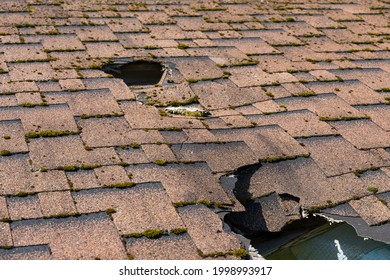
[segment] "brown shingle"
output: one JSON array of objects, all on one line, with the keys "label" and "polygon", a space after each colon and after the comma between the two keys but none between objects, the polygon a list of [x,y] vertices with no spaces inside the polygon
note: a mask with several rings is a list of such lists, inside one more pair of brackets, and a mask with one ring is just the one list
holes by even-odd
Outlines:
[{"label": "brown shingle", "polygon": [[33,220],[14,222],[11,227],[13,234],[13,238],[15,246],[37,245],[42,244],[49,244],[50,250],[54,259],[92,259],[96,258],[103,259],[126,259],[126,253],[117,231],[109,217],[105,214],[96,214],[84,215],[78,218],[73,217],[61,219]]}]

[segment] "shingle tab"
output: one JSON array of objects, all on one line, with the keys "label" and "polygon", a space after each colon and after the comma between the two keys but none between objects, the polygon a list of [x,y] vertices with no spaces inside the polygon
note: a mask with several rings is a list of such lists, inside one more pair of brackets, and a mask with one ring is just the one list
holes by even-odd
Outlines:
[{"label": "shingle tab", "polygon": [[[290,1],[286,4],[279,1],[167,1],[163,3],[97,0],[85,1],[49,1],[45,3],[27,1],[0,1],[0,221],[0,246],[14,246],[8,250],[0,248],[0,259],[123,259],[132,256],[137,259],[196,259],[217,253],[221,259],[236,259],[231,253],[242,246],[235,233],[225,231],[222,220],[249,231],[279,231],[291,220],[300,219],[300,209],[323,210],[367,223],[358,233],[371,238],[386,231],[389,225],[386,206],[390,175],[389,100],[390,56],[387,36],[390,32],[386,4],[373,1],[328,2]],[[105,73],[107,63],[129,63],[140,60],[160,62],[163,70],[161,82],[146,86],[129,86],[113,72]],[[165,230],[164,235],[156,240],[138,236],[148,229]],[[174,228],[184,228],[188,231],[180,235],[167,233]],[[223,218],[222,210],[230,212],[228,220]],[[168,106],[181,107],[178,111],[167,109]],[[238,199],[243,188],[246,199]]]}]

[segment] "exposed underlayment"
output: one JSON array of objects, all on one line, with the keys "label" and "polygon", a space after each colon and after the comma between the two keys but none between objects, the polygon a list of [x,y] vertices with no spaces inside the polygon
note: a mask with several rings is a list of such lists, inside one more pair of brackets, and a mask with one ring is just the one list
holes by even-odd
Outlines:
[{"label": "exposed underlayment", "polygon": [[[389,242],[390,198],[390,4],[389,0],[333,1],[223,1],[31,0],[0,1],[0,259],[191,259],[212,258],[229,259],[244,258],[246,249],[256,254],[241,235],[280,231],[307,211],[320,212],[352,224],[360,235]],[[152,85],[129,85],[101,70],[111,60],[159,62],[165,68],[162,80]]]}]

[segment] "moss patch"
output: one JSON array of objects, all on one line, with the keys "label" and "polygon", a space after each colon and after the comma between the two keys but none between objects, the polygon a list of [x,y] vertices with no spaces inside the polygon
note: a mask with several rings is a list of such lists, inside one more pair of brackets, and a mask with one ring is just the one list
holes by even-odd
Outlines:
[{"label": "moss patch", "polygon": [[0,150],[0,156],[10,156],[13,154],[8,150]]},{"label": "moss patch", "polygon": [[190,47],[188,45],[183,43],[179,43],[178,46],[179,49],[186,49]]},{"label": "moss patch", "polygon": [[367,190],[373,193],[377,193],[378,192],[378,188],[376,186],[372,185],[371,185],[367,187]]},{"label": "moss patch", "polygon": [[170,229],[169,234],[171,234],[178,235],[183,234],[187,232],[187,229],[185,228],[176,228],[171,230]]},{"label": "moss patch", "polygon": [[195,104],[199,103],[199,98],[198,96],[194,96],[186,100],[182,101],[173,100],[167,103],[168,106],[176,106],[174,107],[180,106],[184,106],[188,105]]},{"label": "moss patch", "polygon": [[155,239],[165,235],[165,236],[170,235],[178,235],[183,234],[187,232],[187,229],[185,228],[174,228],[169,231],[160,229],[149,229],[143,232],[136,232],[125,235],[125,237],[141,238],[144,237],[151,239]]},{"label": "moss patch", "polygon": [[363,119],[370,119],[370,117],[368,116],[364,116],[360,117],[356,116],[346,116],[337,118],[333,117],[320,117],[319,120],[322,121],[347,121]]},{"label": "moss patch", "polygon": [[316,95],[314,92],[308,91],[303,91],[305,92],[300,92],[299,91],[298,96],[303,97],[317,96]]},{"label": "moss patch", "polygon": [[206,254],[205,254],[200,250],[198,249],[197,251],[200,257],[205,258],[211,257],[214,258],[224,256],[231,255],[241,259],[245,258],[247,255],[245,248],[241,247],[240,249],[236,250],[230,250],[227,252],[214,252]]},{"label": "moss patch", "polygon": [[264,160],[268,163],[274,163],[287,160],[293,160],[299,157],[303,157],[306,158],[310,156],[309,154],[303,154],[299,155],[289,156],[273,157],[269,157]]},{"label": "moss patch", "polygon": [[79,168],[76,166],[62,166],[64,167],[59,167],[58,169],[71,172],[73,171],[77,171]]},{"label": "moss patch", "polygon": [[72,217],[78,217],[82,215],[78,212],[74,212],[72,213],[62,213],[55,215],[48,216],[42,217],[45,219],[60,219]]},{"label": "moss patch", "polygon": [[81,165],[80,169],[83,170],[91,170],[102,166],[100,165],[92,165],[84,164],[82,165]]},{"label": "moss patch", "polygon": [[162,160],[157,160],[153,162],[157,165],[164,166],[168,163],[166,161]]},{"label": "moss patch", "polygon": [[81,133],[78,131],[57,131],[45,130],[47,131],[42,131],[38,133],[36,132],[29,132],[25,134],[25,138],[30,138],[47,137],[59,137],[61,136],[76,135]]},{"label": "moss patch", "polygon": [[105,212],[109,215],[116,213],[116,210],[112,208],[109,208],[108,210],[107,208]]},{"label": "moss patch", "polygon": [[356,169],[354,172],[355,176],[359,177],[364,173],[368,171],[375,171],[379,170],[379,167],[375,166],[371,166],[370,168],[364,169]]},{"label": "moss patch", "polygon": [[133,233],[129,234],[129,237],[139,238],[144,237],[146,237],[150,239],[155,239],[160,237],[165,234],[163,230],[155,229],[149,229],[141,233]]}]

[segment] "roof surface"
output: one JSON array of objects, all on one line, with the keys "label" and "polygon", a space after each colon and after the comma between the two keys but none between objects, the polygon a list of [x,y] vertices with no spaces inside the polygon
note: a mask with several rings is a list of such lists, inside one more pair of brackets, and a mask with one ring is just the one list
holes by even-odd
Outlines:
[{"label": "roof surface", "polygon": [[[7,0],[0,2],[0,249],[0,259],[198,259],[203,257],[238,258],[242,252],[240,239],[223,224],[221,212],[234,211],[240,222],[253,225],[254,230],[278,231],[291,220],[300,218],[300,207],[315,211],[339,205],[329,213],[361,218],[368,228],[388,227],[390,216],[390,53],[389,1],[244,1],[109,1]],[[168,69],[164,81],[154,86],[132,87],[100,70],[100,65],[117,58],[160,61]],[[220,178],[260,163],[244,185],[247,197],[261,205],[261,225],[257,216],[245,215],[247,206],[240,203],[232,189],[222,185]],[[164,110],[167,105],[190,105],[210,112],[208,116],[175,115]]]}]

